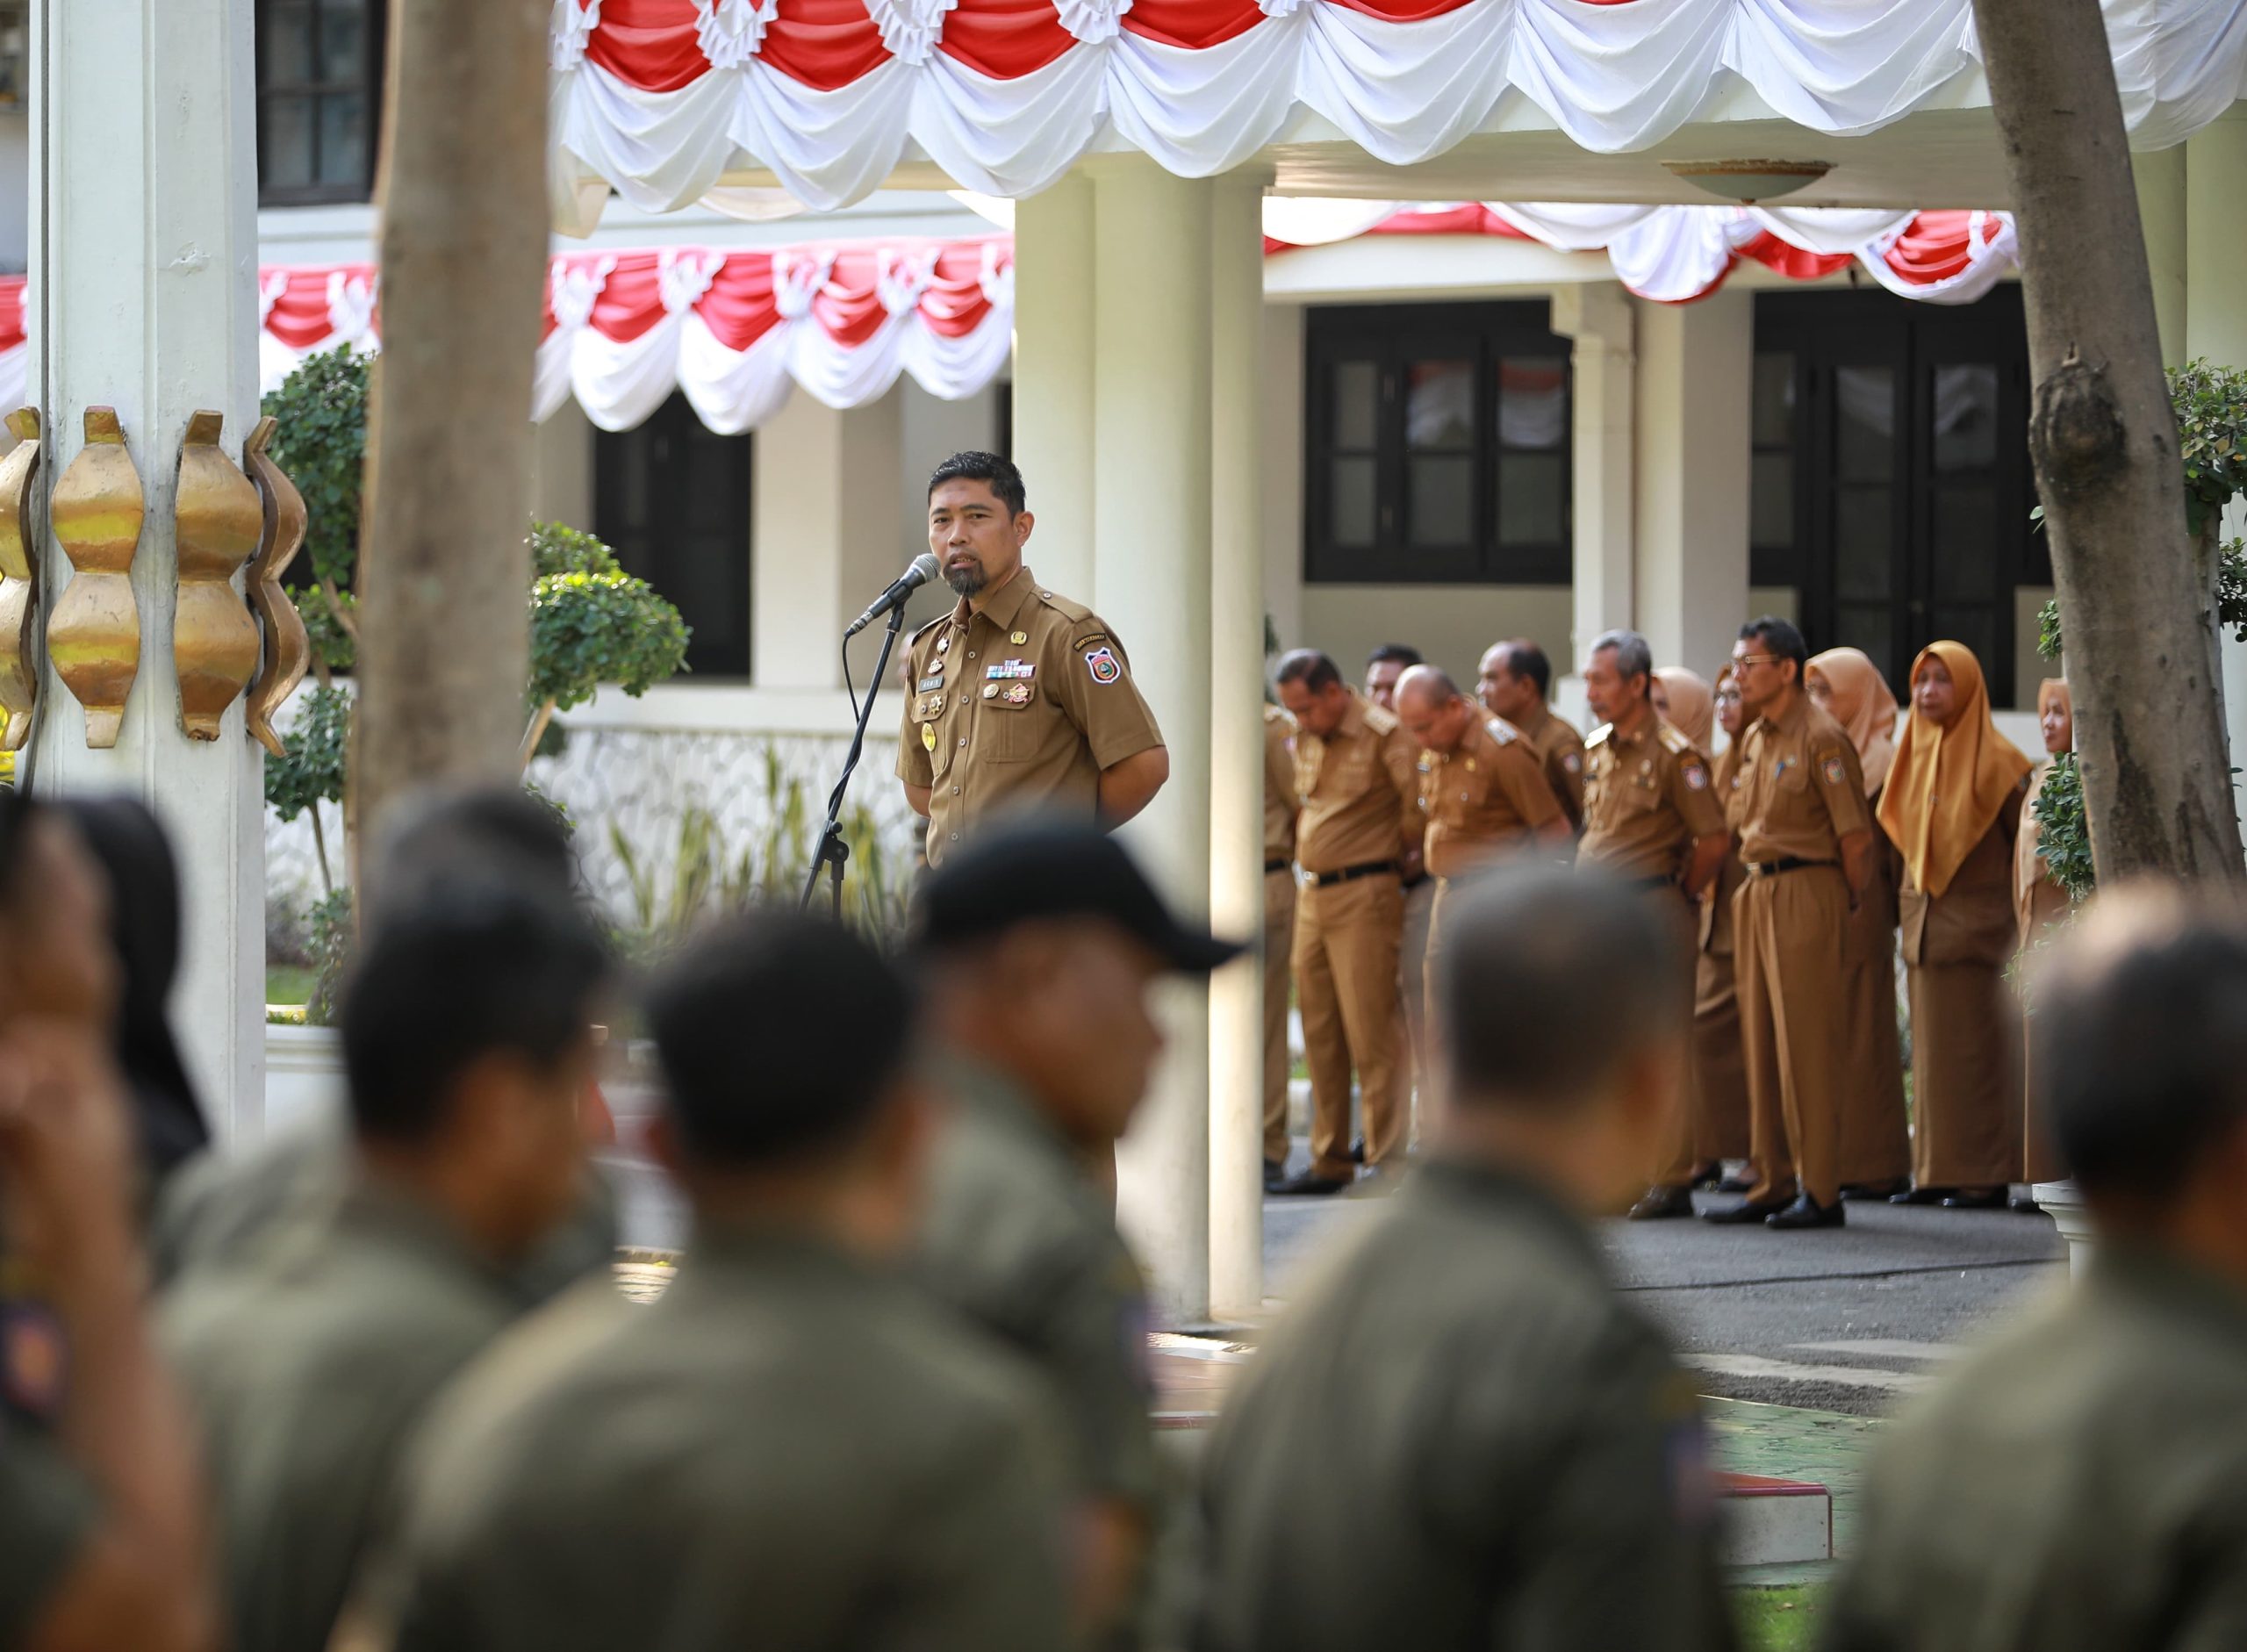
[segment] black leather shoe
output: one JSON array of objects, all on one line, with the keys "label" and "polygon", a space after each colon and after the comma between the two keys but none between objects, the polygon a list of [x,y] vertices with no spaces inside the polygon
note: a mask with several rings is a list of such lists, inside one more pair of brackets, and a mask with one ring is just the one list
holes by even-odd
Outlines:
[{"label": "black leather shoe", "polygon": [[2008,1203],[2009,1192],[2006,1187],[1999,1187],[1980,1190],[1961,1190],[1942,1199],[1942,1208],[1954,1210],[1994,1210],[2002,1208]]},{"label": "black leather shoe", "polygon": [[1276,1194],[1281,1191],[1287,1177],[1284,1163],[1280,1161],[1265,1160],[1263,1166],[1263,1191],[1267,1194]]},{"label": "black leather shoe", "polygon": [[1892,1195],[1886,1202],[1894,1205],[1924,1205],[1942,1203],[1955,1190],[1942,1188],[1924,1188],[1913,1187],[1908,1190]]},{"label": "black leather shoe", "polygon": [[1279,1196],[1322,1196],[1339,1193],[1351,1185],[1350,1179],[1324,1177],[1310,1171],[1284,1180],[1274,1191]]},{"label": "black leather shoe", "polygon": [[1709,1190],[1718,1188],[1725,1177],[1721,1163],[1711,1161],[1695,1167],[1687,1180],[1687,1190]]},{"label": "black leather shoe", "polygon": [[1891,1202],[1900,1193],[1907,1192],[1910,1188],[1908,1178],[1899,1177],[1891,1181],[1877,1183],[1847,1185],[1842,1188],[1840,1197],[1845,1202]]},{"label": "black leather shoe", "polygon": [[1353,1139],[1346,1156],[1350,1163],[1362,1166],[1366,1161],[1366,1146],[1364,1138],[1360,1136]]},{"label": "black leather shoe", "polygon": [[1799,1196],[1784,1209],[1768,1216],[1766,1225],[1774,1229],[1796,1230],[1843,1226],[1846,1222],[1845,1210],[1838,1198],[1832,1205],[1822,1205],[1806,1193]]},{"label": "black leather shoe", "polygon": [[1694,1213],[1690,1189],[1681,1186],[1662,1186],[1651,1189],[1629,1208],[1626,1219],[1641,1221],[1691,1217]]},{"label": "black leather shoe", "polygon": [[1756,1178],[1751,1174],[1744,1174],[1737,1175],[1727,1175],[1716,1183],[1714,1190],[1723,1194],[1742,1195],[1752,1192],[1756,1184]]},{"label": "black leather shoe", "polygon": [[1747,1200],[1739,1204],[1702,1213],[1701,1219],[1717,1225],[1744,1225],[1762,1222],[1777,1213],[1790,1207],[1790,1200],[1778,1198],[1762,1200]]}]

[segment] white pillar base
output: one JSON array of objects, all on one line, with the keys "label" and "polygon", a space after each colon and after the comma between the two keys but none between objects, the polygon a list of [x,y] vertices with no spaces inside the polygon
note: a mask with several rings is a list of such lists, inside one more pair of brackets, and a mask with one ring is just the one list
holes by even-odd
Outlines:
[{"label": "white pillar base", "polygon": [[2035,1184],[2030,1192],[2038,1203],[2051,1217],[2068,1246],[2071,1276],[2081,1278],[2096,1251],[2096,1236],[2080,1191],[2071,1181]]}]

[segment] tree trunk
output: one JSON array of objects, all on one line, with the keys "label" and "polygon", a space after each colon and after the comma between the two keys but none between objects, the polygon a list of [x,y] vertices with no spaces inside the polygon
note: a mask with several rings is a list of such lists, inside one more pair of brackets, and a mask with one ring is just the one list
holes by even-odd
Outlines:
[{"label": "tree trunk", "polygon": [[535,711],[522,736],[520,750],[520,769],[525,772],[535,756],[556,711],[556,700],[549,696]]},{"label": "tree trunk", "polygon": [[528,520],[534,433],[529,416],[548,241],[545,168],[548,0],[400,0],[393,6],[381,179],[383,352],[374,367],[363,520],[353,797],[360,840],[407,790],[436,781],[515,782],[528,659]]},{"label": "tree trunk", "polygon": [[2245,875],[2230,779],[2215,620],[2215,560],[2208,542],[2187,535],[2178,435],[2161,360],[2153,298],[2110,48],[2098,0],[1975,0],[1975,17],[2014,198],[2034,387],[2028,442],[2051,542],[2094,862],[2102,882],[2135,871],[2236,880]]}]

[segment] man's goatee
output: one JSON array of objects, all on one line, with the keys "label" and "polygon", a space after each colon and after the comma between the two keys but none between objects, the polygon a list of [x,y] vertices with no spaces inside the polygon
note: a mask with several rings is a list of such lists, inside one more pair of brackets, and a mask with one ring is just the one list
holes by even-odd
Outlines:
[{"label": "man's goatee", "polygon": [[944,577],[947,585],[957,595],[972,599],[984,588],[987,581],[980,566],[972,564],[946,570]]}]

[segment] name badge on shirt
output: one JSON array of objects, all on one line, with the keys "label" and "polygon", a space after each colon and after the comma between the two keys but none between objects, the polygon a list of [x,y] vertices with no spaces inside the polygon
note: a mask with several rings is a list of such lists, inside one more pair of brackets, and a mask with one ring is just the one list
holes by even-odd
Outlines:
[{"label": "name badge on shirt", "polygon": [[916,685],[916,692],[925,693],[941,689],[944,684],[942,675],[930,675],[919,679]]},{"label": "name badge on shirt", "polygon": [[1034,676],[1036,663],[1017,659],[1010,659],[991,664],[987,669],[987,679],[1029,679]]}]

